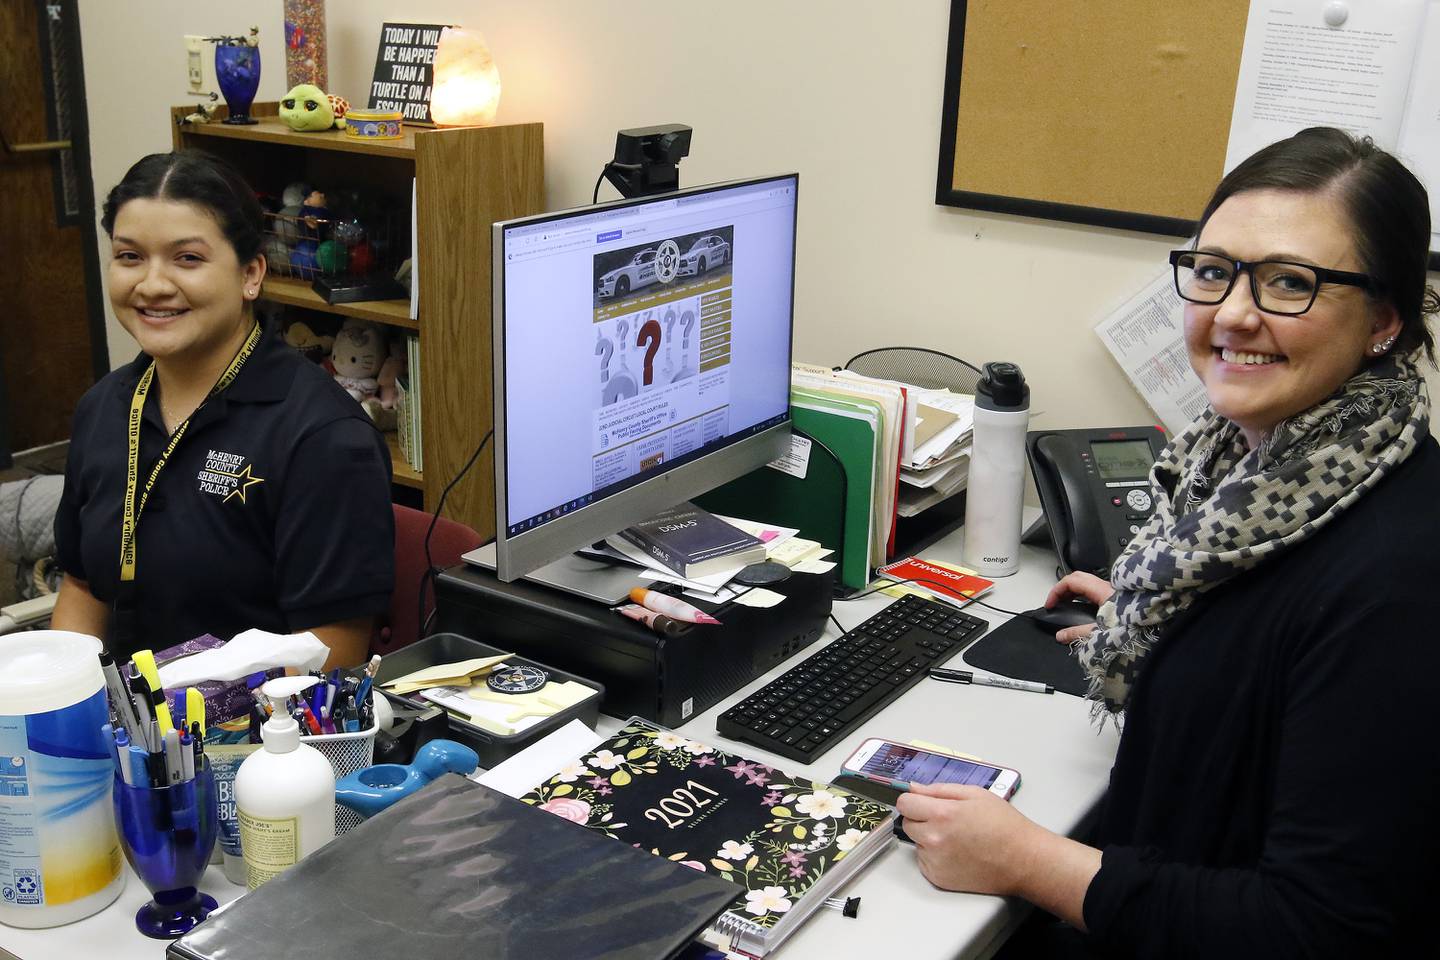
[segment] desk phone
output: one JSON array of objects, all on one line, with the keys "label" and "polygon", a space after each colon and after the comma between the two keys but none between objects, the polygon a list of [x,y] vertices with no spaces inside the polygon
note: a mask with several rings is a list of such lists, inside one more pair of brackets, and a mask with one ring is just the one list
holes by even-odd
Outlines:
[{"label": "desk phone", "polygon": [[1147,474],[1167,440],[1162,427],[1139,427],[1032,431],[1027,434],[1026,452],[1046,517],[1063,574],[1080,569],[1108,579],[1111,565],[1154,511]]}]

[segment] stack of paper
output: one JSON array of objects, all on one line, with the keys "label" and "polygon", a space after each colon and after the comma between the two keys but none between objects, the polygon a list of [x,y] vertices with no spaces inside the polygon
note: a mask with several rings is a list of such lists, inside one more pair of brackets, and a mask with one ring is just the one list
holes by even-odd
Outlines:
[{"label": "stack of paper", "polygon": [[897,512],[902,517],[913,516],[963,490],[968,479],[974,416],[974,396],[943,390],[922,390],[914,387],[917,411],[914,427],[916,441],[913,453],[901,472],[902,485]]},{"label": "stack of paper", "polygon": [[498,655],[430,666],[382,684],[382,688],[396,695],[402,695],[437,686],[469,686],[476,678],[486,676],[491,669],[513,655],[503,653]]},{"label": "stack of paper", "polygon": [[[913,516],[964,489],[968,474],[974,411],[974,396],[863,376],[848,370],[835,371],[814,365],[796,364],[792,367],[792,411],[797,429],[827,445],[845,465],[847,481],[846,545],[842,559],[842,581],[855,587],[868,581],[868,569],[881,565],[894,551],[897,518]],[[850,544],[864,544],[863,549],[852,549]]]},{"label": "stack of paper", "polygon": [[883,563],[893,545],[900,474],[907,433],[907,388],[897,384],[799,363],[792,365],[791,402],[794,427],[827,446],[842,462],[846,475],[845,547],[841,561],[841,581],[854,587],[869,581],[869,570]]}]

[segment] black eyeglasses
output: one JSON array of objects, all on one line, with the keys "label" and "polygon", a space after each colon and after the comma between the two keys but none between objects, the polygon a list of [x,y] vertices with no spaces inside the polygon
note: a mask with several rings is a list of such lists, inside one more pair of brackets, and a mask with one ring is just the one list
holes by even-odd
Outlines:
[{"label": "black eyeglasses", "polygon": [[1188,250],[1170,251],[1169,262],[1173,266],[1175,288],[1181,299],[1200,304],[1219,304],[1227,298],[1241,272],[1249,271],[1252,298],[1261,310],[1274,314],[1293,315],[1303,314],[1312,307],[1322,284],[1327,283],[1359,287],[1373,293],[1379,289],[1378,281],[1366,274],[1334,270],[1307,264],[1276,260],[1246,261]]}]

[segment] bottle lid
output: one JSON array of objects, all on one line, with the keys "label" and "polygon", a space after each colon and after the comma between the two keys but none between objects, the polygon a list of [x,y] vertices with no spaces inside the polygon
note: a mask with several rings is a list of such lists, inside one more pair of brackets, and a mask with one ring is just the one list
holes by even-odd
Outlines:
[{"label": "bottle lid", "polygon": [[0,714],[21,715],[53,711],[88,698],[105,684],[98,656],[103,646],[96,637],[67,631],[41,630],[13,633],[0,637]]},{"label": "bottle lid", "polygon": [[983,364],[984,377],[976,386],[976,403],[982,408],[996,410],[1019,410],[1029,408],[1029,388],[1018,365],[1010,362],[999,361]]},{"label": "bottle lid", "polygon": [[300,744],[299,726],[287,709],[288,697],[312,684],[297,687],[296,680],[313,680],[314,678],[281,677],[273,679],[262,685],[261,692],[269,699],[272,709],[271,715],[261,727],[261,734],[265,749],[273,753],[287,753],[296,750]]}]

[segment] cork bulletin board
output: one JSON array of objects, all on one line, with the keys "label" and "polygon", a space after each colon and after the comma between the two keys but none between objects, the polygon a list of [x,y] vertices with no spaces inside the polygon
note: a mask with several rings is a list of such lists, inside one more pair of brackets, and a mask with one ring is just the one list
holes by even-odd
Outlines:
[{"label": "cork bulletin board", "polygon": [[1091,0],[1079,4],[1053,0],[952,0],[936,200],[940,204],[1181,236],[1189,233],[1222,172],[1249,5],[1247,0],[1210,0],[1200,5],[1163,0]]}]

